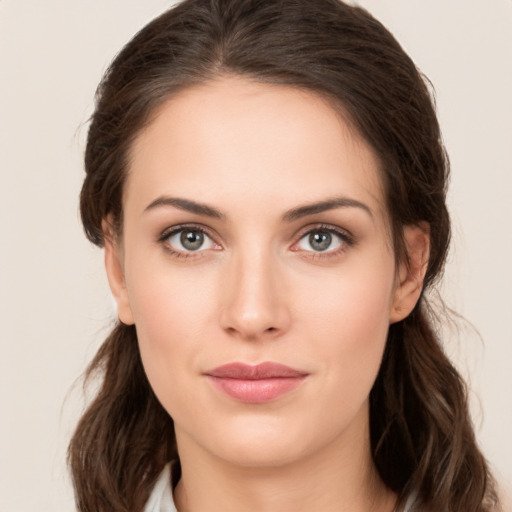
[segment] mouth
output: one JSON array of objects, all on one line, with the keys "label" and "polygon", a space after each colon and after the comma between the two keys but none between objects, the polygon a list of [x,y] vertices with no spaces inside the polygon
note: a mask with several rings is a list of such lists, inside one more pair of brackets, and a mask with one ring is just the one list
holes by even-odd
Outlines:
[{"label": "mouth", "polygon": [[265,362],[254,366],[243,363],[230,363],[213,369],[204,373],[215,388],[230,397],[242,402],[255,404],[269,402],[297,388],[307,377],[309,373],[277,363]]}]

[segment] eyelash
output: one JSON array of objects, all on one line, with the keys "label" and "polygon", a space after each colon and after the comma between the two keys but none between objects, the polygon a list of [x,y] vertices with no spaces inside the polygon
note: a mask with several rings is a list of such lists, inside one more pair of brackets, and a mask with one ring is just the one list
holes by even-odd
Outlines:
[{"label": "eyelash", "polygon": [[333,250],[326,250],[325,252],[319,251],[303,251],[307,253],[307,257],[316,260],[321,260],[336,257],[347,251],[347,249],[355,245],[356,241],[351,233],[338,227],[326,224],[318,224],[304,228],[297,241],[293,245],[291,250],[300,251],[300,249],[293,249],[296,246],[304,239],[314,233],[322,232],[323,233],[328,233],[334,235],[340,239],[340,247]]},{"label": "eyelash", "polygon": [[214,238],[207,229],[202,226],[193,224],[185,224],[183,225],[177,225],[167,229],[162,234],[158,239],[158,242],[162,244],[165,250],[169,252],[174,257],[181,259],[197,258],[202,251],[180,251],[173,248],[169,243],[169,239],[173,236],[184,231],[188,231],[201,233],[209,238],[215,245],[219,245],[214,240]]},{"label": "eyelash", "polygon": [[[303,229],[300,234],[297,241],[292,244],[291,250],[295,252],[300,252],[300,249],[294,249],[304,238],[316,232],[320,232],[332,234],[340,239],[340,246],[334,250],[318,251],[301,251],[307,253],[307,257],[315,260],[335,257],[346,251],[349,248],[355,245],[355,239],[348,231],[326,224],[318,224],[313,226],[309,226]],[[200,225],[192,224],[177,225],[167,229],[159,236],[158,240],[171,255],[176,258],[183,259],[195,258],[200,257],[200,254],[206,249],[195,251],[180,251],[173,248],[169,243],[169,239],[173,236],[186,230],[201,233],[209,238],[216,246],[221,247],[215,240],[208,229]]]}]

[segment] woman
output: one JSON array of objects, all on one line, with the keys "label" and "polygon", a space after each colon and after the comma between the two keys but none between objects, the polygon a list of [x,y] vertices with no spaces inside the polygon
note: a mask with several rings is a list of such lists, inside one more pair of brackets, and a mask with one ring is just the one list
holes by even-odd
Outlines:
[{"label": "woman", "polygon": [[332,0],[187,0],[148,24],[118,55],[101,84],[89,131],[85,160],[87,174],[81,194],[81,214],[88,238],[104,248],[107,273],[120,320],[91,364],[88,375],[102,372],[103,384],[77,427],[69,452],[79,511],[228,510],[487,511],[497,509],[491,476],[477,446],[467,408],[464,384],[440,347],[424,294],[441,273],[451,230],[445,200],[448,165],[428,89],[414,65],[386,29],[363,10]]}]

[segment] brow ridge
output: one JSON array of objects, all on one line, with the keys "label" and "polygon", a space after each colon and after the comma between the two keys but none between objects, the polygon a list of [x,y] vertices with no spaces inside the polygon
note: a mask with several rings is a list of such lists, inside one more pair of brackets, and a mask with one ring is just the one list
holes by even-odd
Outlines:
[{"label": "brow ridge", "polygon": [[309,204],[292,209],[286,212],[283,216],[283,220],[286,222],[290,222],[311,215],[338,208],[358,208],[363,210],[373,218],[373,213],[369,206],[362,202],[348,197],[336,197],[329,199]]},{"label": "brow ridge", "polygon": [[[373,218],[373,214],[370,208],[366,204],[354,199],[346,197],[337,197],[301,206],[287,211],[282,218],[284,222],[291,222],[307,216],[338,208],[357,208],[361,209],[367,213]],[[146,212],[154,209],[160,207],[172,206],[195,214],[202,215],[218,219],[224,219],[225,215],[220,211],[206,204],[186,199],[167,196],[160,196],[149,204],[144,211]]]},{"label": "brow ridge", "polygon": [[223,213],[216,209],[203,203],[198,202],[186,199],[166,196],[160,196],[149,204],[145,209],[144,212],[146,212],[154,209],[160,207],[172,206],[180,209],[186,211],[200,215],[206,216],[218,219],[222,219],[226,216]]}]

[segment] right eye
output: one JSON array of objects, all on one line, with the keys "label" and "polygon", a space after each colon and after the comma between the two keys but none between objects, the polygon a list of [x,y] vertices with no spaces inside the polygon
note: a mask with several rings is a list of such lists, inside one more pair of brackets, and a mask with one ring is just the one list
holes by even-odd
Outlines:
[{"label": "right eye", "polygon": [[205,250],[218,248],[218,246],[203,229],[195,227],[185,228],[177,229],[163,235],[160,240],[166,244],[173,252],[180,253],[189,253],[200,252]]}]

